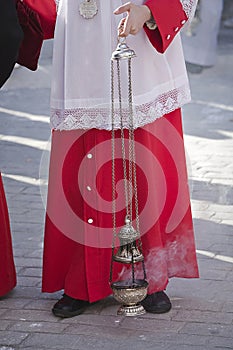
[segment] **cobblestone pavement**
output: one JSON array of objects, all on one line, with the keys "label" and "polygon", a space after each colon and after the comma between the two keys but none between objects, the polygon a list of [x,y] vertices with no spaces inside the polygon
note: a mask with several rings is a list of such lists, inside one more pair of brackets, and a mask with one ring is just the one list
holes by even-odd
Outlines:
[{"label": "cobblestone pavement", "polygon": [[51,59],[42,59],[38,72],[30,72],[23,68],[15,69],[13,76],[0,93],[0,166],[3,177],[10,215],[18,280],[17,287],[6,297],[0,299],[0,350],[27,349],[39,350],[44,349],[127,349],[194,350],[233,349],[233,164],[232,160],[233,134],[233,31],[229,29],[221,32],[217,65],[204,71],[201,75],[190,75],[193,97],[192,103],[184,108],[184,119],[185,139],[187,154],[198,257],[201,276],[199,280],[171,279],[167,292],[172,299],[173,308],[168,314],[160,315],[147,314],[140,317],[125,318],[116,315],[118,304],[110,297],[92,306],[83,314],[74,318],[62,320],[54,317],[50,309],[61,293],[50,294],[41,294],[41,273],[44,208],[40,192],[39,180],[46,171],[47,148],[50,132],[48,122]]}]

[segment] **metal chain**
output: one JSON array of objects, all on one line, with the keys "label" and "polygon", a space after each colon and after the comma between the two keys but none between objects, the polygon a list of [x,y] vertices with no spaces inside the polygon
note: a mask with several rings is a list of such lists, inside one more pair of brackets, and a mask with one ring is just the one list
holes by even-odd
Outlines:
[{"label": "metal chain", "polygon": [[120,63],[117,59],[117,74],[118,88],[119,106],[119,110],[121,118],[121,135],[122,155],[123,166],[124,178],[124,185],[125,193],[126,211],[126,215],[129,216],[129,196],[127,180],[127,173],[126,160],[125,141],[124,135],[123,120],[122,100],[121,85]]},{"label": "metal chain", "polygon": [[131,224],[133,221],[133,173],[133,163],[132,165],[133,159],[133,145],[131,136],[133,128],[133,117],[132,98],[132,94],[131,75],[131,58],[129,58],[128,61],[128,99],[129,119],[129,141],[128,139],[129,145],[129,188],[130,208],[130,216]]},{"label": "metal chain", "polygon": [[[135,141],[134,132],[133,110],[132,86],[132,76],[131,59],[129,59],[128,62],[128,90],[129,112],[130,123],[129,134],[129,148],[131,167],[131,173],[133,170],[133,183],[131,180],[131,184],[132,182],[134,186],[135,210],[136,218],[136,230],[139,234],[140,233],[139,217],[138,198],[137,184],[136,167]],[[143,258],[142,265],[143,269],[144,279],[146,279],[146,272],[144,259]],[[139,235],[138,242],[141,253],[142,251],[142,243],[140,235]]]},{"label": "metal chain", "polygon": [[[132,81],[131,74],[132,76],[131,69],[131,59],[128,59],[128,98],[129,118],[129,172],[130,192],[130,199],[131,199],[133,199],[133,182],[135,183],[135,181],[133,181],[133,169],[135,161],[134,156],[134,135],[133,114],[132,93]],[[132,200],[131,201],[130,205],[131,223],[133,220],[133,215],[132,217],[133,210],[132,206],[133,202]],[[139,222],[137,219],[138,215],[138,202],[135,200],[136,216],[136,220]],[[139,232],[139,227],[137,227],[137,232]],[[136,195],[135,199],[138,197]]]},{"label": "metal chain", "polygon": [[[134,192],[135,211],[136,219],[136,231],[139,233],[138,244],[142,252],[142,244],[140,235],[139,216],[137,186],[136,166],[135,143],[134,133],[133,114],[132,82],[132,77],[131,60],[129,57],[128,62],[128,97],[129,119],[129,159],[129,167],[128,171],[129,175],[129,183],[127,179],[126,152],[123,122],[122,96],[121,85],[120,63],[117,59],[117,77],[118,89],[119,109],[121,120],[121,136],[122,156],[124,179],[124,184],[126,208],[126,215],[130,218],[131,224],[133,220],[133,190]],[[115,130],[114,119],[115,115],[114,102],[114,62],[111,60],[111,106],[112,128],[112,202],[113,232],[112,255],[110,274],[110,282],[112,281],[114,248],[115,248],[117,234],[116,233],[116,211],[115,188]],[[132,280],[135,281],[135,274],[133,256],[132,257]],[[146,279],[145,263],[143,258],[142,263],[144,278]]]},{"label": "metal chain", "polygon": [[111,111],[112,131],[111,143],[112,149],[112,211],[113,231],[112,254],[111,260],[110,275],[109,281],[112,282],[113,268],[114,247],[115,248],[117,234],[116,233],[116,209],[115,188],[115,139],[114,118],[115,111],[114,106],[114,63],[115,62],[111,61]]}]

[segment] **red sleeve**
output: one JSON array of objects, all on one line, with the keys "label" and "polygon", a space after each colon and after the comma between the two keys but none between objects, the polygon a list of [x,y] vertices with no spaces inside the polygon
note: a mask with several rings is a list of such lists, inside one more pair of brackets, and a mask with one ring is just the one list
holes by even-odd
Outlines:
[{"label": "red sleeve", "polygon": [[55,1],[53,0],[24,0],[27,5],[36,12],[37,12],[40,18],[41,24],[41,26],[43,30],[44,35],[44,39],[50,39],[54,37],[54,31],[56,19],[56,8]]},{"label": "red sleeve", "polygon": [[148,0],[143,4],[149,7],[157,25],[157,28],[154,30],[150,30],[145,24],[144,29],[150,41],[157,51],[161,53],[165,52],[165,51],[175,36],[181,29],[188,19],[187,15],[184,11],[180,0]]}]

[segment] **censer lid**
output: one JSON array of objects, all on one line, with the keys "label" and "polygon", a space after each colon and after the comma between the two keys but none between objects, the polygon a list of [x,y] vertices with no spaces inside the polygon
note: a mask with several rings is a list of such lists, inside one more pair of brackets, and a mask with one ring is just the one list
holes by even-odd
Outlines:
[{"label": "censer lid", "polygon": [[126,39],[124,38],[118,37],[118,44],[116,49],[112,54],[112,55],[111,59],[114,60],[125,59],[129,59],[135,57],[136,57],[135,51],[129,48],[127,44],[126,43]]},{"label": "censer lid", "polygon": [[125,224],[121,229],[118,235],[120,239],[125,240],[130,242],[133,241],[141,235],[134,229],[128,216],[126,216],[125,220]]}]

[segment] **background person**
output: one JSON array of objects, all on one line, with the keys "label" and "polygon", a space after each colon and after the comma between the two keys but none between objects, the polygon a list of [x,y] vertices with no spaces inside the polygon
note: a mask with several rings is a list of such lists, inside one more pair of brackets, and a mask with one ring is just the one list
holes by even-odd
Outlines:
[{"label": "background person", "polygon": [[21,42],[23,38],[23,33],[19,23],[15,5],[15,0],[0,0],[0,89],[9,77],[12,71],[17,60],[18,52]]},{"label": "background person", "polygon": [[184,55],[188,71],[192,73],[201,73],[203,69],[209,67],[213,66],[216,62],[217,54],[217,41],[220,24],[221,20],[223,5],[223,0],[199,0],[198,5],[198,11],[195,19],[191,25],[187,27],[182,34],[182,39],[184,51]]}]

